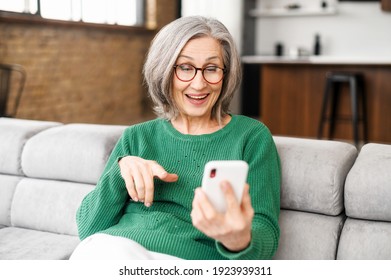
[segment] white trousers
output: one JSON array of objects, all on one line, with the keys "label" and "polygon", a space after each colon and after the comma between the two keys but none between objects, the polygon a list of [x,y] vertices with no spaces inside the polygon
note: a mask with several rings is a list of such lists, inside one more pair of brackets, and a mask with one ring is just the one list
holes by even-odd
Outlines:
[{"label": "white trousers", "polygon": [[179,258],[169,255],[150,251],[138,243],[127,238],[98,233],[90,236],[85,239],[79,244],[71,255],[70,260],[178,260]]}]

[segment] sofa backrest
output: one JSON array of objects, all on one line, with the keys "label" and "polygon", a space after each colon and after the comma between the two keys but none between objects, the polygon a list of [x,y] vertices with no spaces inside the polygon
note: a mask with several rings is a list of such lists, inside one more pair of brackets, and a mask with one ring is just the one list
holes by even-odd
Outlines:
[{"label": "sofa backrest", "polygon": [[24,175],[21,164],[22,152],[27,141],[32,137],[43,130],[61,125],[61,123],[29,120],[14,119],[8,118],[0,118],[0,226],[11,226],[11,206],[16,187]]},{"label": "sofa backrest", "polygon": [[[17,168],[13,167],[13,174],[0,175],[0,194],[6,194],[6,206],[8,210],[0,208],[0,222],[8,226],[20,227],[64,234],[77,235],[77,229],[75,219],[77,209],[85,195],[94,187],[114,146],[125,128],[125,126],[82,124],[74,124],[64,125],[59,123],[42,129],[36,133],[30,133],[22,146],[17,140],[9,143],[10,151],[18,150],[13,145],[21,146]],[[21,135],[25,127],[8,123],[10,131],[14,130],[13,134]],[[5,151],[8,157],[17,156]],[[20,120],[7,120],[7,122],[18,121]],[[5,173],[6,167],[0,173]]]},{"label": "sofa backrest", "polygon": [[69,124],[46,130],[34,136],[26,143],[22,156],[22,170],[29,179],[23,179],[19,185],[15,194],[11,215],[13,224],[15,226],[66,234],[77,235],[77,227],[75,221],[76,211],[85,195],[92,190],[101,174],[112,149],[125,128],[121,126],[84,124]]},{"label": "sofa backrest", "polygon": [[353,145],[342,142],[321,140],[303,139],[284,137],[274,137],[281,161],[282,174],[281,197],[281,208],[286,209],[303,211],[334,216],[339,215],[344,209],[344,185],[346,176],[354,163],[357,156],[357,150]]},{"label": "sofa backrest", "polygon": [[90,184],[96,184],[102,172],[109,155],[120,136],[124,128],[121,126],[105,125],[83,124],[69,124],[43,131],[30,139],[26,144],[22,156],[22,168],[27,177],[69,181]]},{"label": "sofa backrest", "polygon": [[337,258],[342,259],[391,259],[391,145],[373,144],[366,144],[362,148],[356,162],[347,176],[345,190],[345,203],[347,219],[343,229],[341,235]]},{"label": "sofa backrest", "polygon": [[282,176],[281,195],[281,211],[279,223],[281,230],[280,244],[274,259],[335,259],[337,253],[338,239],[345,217],[343,213],[344,207],[344,187],[345,179],[357,156],[357,149],[351,144],[335,141],[304,139],[284,137],[274,137],[277,148],[281,161]]},{"label": "sofa backrest", "polygon": [[36,134],[46,129],[61,125],[61,123],[55,122],[37,121],[6,118],[0,118],[0,174],[20,175],[24,175],[21,166],[22,151],[27,141]]}]

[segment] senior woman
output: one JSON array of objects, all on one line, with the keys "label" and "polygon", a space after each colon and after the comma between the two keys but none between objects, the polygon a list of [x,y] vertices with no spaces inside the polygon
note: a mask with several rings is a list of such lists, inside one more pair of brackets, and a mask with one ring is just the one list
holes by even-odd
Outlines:
[{"label": "senior woman", "polygon": [[[163,28],[156,36],[152,42],[144,68],[144,77],[158,117],[154,120],[134,125],[126,129],[114,149],[96,187],[84,199],[77,213],[79,236],[83,240],[72,255],[72,259],[84,258],[171,259],[271,259],[277,248],[279,237],[278,219],[280,204],[280,168],[278,155],[270,132],[261,122],[244,116],[229,114],[230,101],[241,80],[240,60],[231,35],[221,22],[213,19],[196,16],[177,19]],[[237,202],[230,184],[226,182],[221,185],[228,207],[227,212],[221,213],[216,210],[200,187],[204,166],[210,160],[245,160],[249,165],[249,174],[242,200]]]}]

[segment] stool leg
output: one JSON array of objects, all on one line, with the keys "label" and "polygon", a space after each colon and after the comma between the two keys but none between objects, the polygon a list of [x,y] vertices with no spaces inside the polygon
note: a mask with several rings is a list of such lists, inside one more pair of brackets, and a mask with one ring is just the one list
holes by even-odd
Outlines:
[{"label": "stool leg", "polygon": [[352,109],[351,107],[352,113],[352,118],[353,132],[354,142],[357,148],[359,143],[358,122],[358,111],[357,92],[357,85],[356,80],[355,78],[351,78],[350,81],[350,87],[351,103]]},{"label": "stool leg", "polygon": [[359,91],[358,91],[361,102],[361,114],[363,129],[363,142],[366,143],[368,142],[367,117],[366,99],[365,86],[364,81],[365,80],[361,79],[359,81]]},{"label": "stool leg", "polygon": [[330,116],[329,135],[329,139],[334,139],[335,123],[337,113],[338,105],[338,100],[340,97],[340,86],[338,82],[336,82],[332,84],[332,86],[331,93],[332,91],[331,100],[331,109]]},{"label": "stool leg", "polygon": [[328,105],[328,101],[330,93],[331,87],[331,81],[332,80],[328,79],[326,80],[326,84],[323,96],[322,106],[319,123],[318,130],[318,139],[321,139],[323,134],[324,123],[326,122],[326,114]]}]

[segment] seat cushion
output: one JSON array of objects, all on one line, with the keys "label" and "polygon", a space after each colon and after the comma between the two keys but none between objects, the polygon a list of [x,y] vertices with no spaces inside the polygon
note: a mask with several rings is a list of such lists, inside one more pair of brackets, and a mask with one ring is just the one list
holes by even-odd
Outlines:
[{"label": "seat cushion", "polygon": [[338,250],[337,259],[354,260],[352,259],[361,260],[391,260],[391,222],[385,222],[362,220],[348,218],[346,221],[341,234]]},{"label": "seat cushion", "polygon": [[68,259],[80,241],[78,237],[51,233],[13,227],[0,228],[0,260],[59,260]]},{"label": "seat cushion", "polygon": [[343,225],[344,217],[343,215],[335,216],[331,216],[288,210],[282,210],[280,215],[279,222],[281,233],[278,249],[273,259],[300,260],[307,260],[311,259],[318,260],[330,260],[335,259],[337,253],[338,239]]}]

